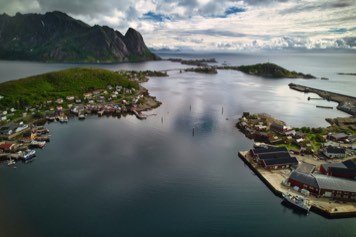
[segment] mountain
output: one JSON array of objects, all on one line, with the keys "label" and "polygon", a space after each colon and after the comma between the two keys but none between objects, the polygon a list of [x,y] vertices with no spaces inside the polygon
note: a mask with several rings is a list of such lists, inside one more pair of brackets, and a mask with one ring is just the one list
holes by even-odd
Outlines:
[{"label": "mountain", "polygon": [[55,11],[44,14],[22,14],[18,13],[14,16],[9,16],[5,14],[0,15],[0,59],[15,60],[23,60],[53,62],[109,63],[113,62],[134,61],[155,60],[160,59],[148,49],[140,33],[130,27],[125,35],[106,26],[90,26],[83,22],[75,19],[62,12]]}]

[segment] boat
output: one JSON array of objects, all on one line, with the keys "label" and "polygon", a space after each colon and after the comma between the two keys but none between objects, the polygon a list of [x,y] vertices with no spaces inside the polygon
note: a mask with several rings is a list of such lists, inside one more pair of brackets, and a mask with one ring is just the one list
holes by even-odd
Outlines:
[{"label": "boat", "polygon": [[23,151],[22,157],[25,161],[28,160],[29,160],[35,157],[36,156],[36,152],[35,150],[27,149],[24,153]]},{"label": "boat", "polygon": [[68,123],[68,117],[66,116],[60,116],[59,118],[59,122],[62,123]]},{"label": "boat", "polygon": [[47,142],[43,141],[32,140],[30,144],[31,147],[42,148],[47,144],[45,143]]},{"label": "boat", "polygon": [[308,199],[307,199],[302,196],[290,194],[289,192],[285,192],[287,193],[282,193],[282,195],[285,201],[293,205],[293,206],[305,211],[308,212],[310,211],[311,205]]},{"label": "boat", "polygon": [[84,120],[85,119],[85,115],[83,114],[79,114],[78,117],[79,120]]}]

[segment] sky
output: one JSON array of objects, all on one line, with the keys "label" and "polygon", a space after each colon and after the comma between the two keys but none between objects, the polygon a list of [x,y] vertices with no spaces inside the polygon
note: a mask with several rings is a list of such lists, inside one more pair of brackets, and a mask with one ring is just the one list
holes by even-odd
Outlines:
[{"label": "sky", "polygon": [[77,0],[0,0],[0,11],[12,15],[18,13],[43,13],[56,10],[62,11],[75,18],[83,21],[90,25],[106,25],[124,33],[131,27],[139,31],[143,36],[148,47],[158,49],[165,48],[174,49],[226,51],[252,51],[264,49],[333,49],[337,48],[348,49],[356,49],[356,0],[350,0],[198,0]]}]

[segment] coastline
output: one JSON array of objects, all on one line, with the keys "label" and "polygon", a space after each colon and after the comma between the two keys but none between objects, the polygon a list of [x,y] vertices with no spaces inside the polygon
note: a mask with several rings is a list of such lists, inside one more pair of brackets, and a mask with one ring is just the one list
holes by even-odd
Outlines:
[{"label": "coastline", "polygon": [[[296,193],[293,189],[293,191],[282,185],[286,174],[284,174],[282,170],[281,172],[275,171],[269,171],[265,170],[257,165],[248,154],[250,151],[239,151],[238,155],[243,161],[261,180],[275,195],[282,198],[282,193],[288,191]],[[328,199],[322,200],[320,198],[308,197],[312,202],[312,206],[311,211],[321,215],[327,218],[341,218],[356,217],[356,204],[348,203],[346,207],[344,203],[341,207],[339,202],[332,202]]]}]

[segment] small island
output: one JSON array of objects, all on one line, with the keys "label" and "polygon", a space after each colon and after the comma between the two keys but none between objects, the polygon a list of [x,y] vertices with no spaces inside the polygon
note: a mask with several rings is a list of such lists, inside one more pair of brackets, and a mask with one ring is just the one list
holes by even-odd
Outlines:
[{"label": "small island", "polygon": [[262,63],[260,64],[249,65],[235,66],[221,66],[217,68],[220,69],[231,70],[235,70],[243,72],[247,74],[252,75],[270,78],[296,78],[311,79],[315,79],[316,77],[310,74],[304,74],[299,72],[291,71],[288,70],[278,65],[271,63]]},{"label": "small island", "polygon": [[191,65],[204,67],[208,66],[208,63],[217,63],[216,59],[215,58],[203,59],[194,59],[186,60],[179,58],[169,58],[168,61],[175,62],[180,62],[182,64],[187,65]]},{"label": "small island", "polygon": [[356,76],[356,73],[342,73],[340,72],[336,74],[341,75],[343,75]]},{"label": "small island", "polygon": [[214,67],[197,67],[195,68],[189,68],[184,70],[184,71],[189,72],[203,73],[208,74],[216,74],[218,73],[216,68]]},{"label": "small island", "polygon": [[86,68],[73,68],[6,82],[0,84],[0,111],[1,117],[0,126],[0,159],[9,160],[9,165],[14,164],[14,160],[29,160],[35,156],[35,151],[31,148],[43,148],[50,138],[46,133],[50,132],[43,126],[46,121],[66,123],[70,120],[67,118],[77,116],[79,120],[84,120],[88,114],[115,116],[133,114],[139,119],[145,119],[147,116],[141,112],[158,107],[161,103],[154,97],[150,96],[147,90],[138,83],[148,80],[147,75],[164,76],[161,72],[147,71],[139,72],[135,71],[115,72],[102,69]]}]

